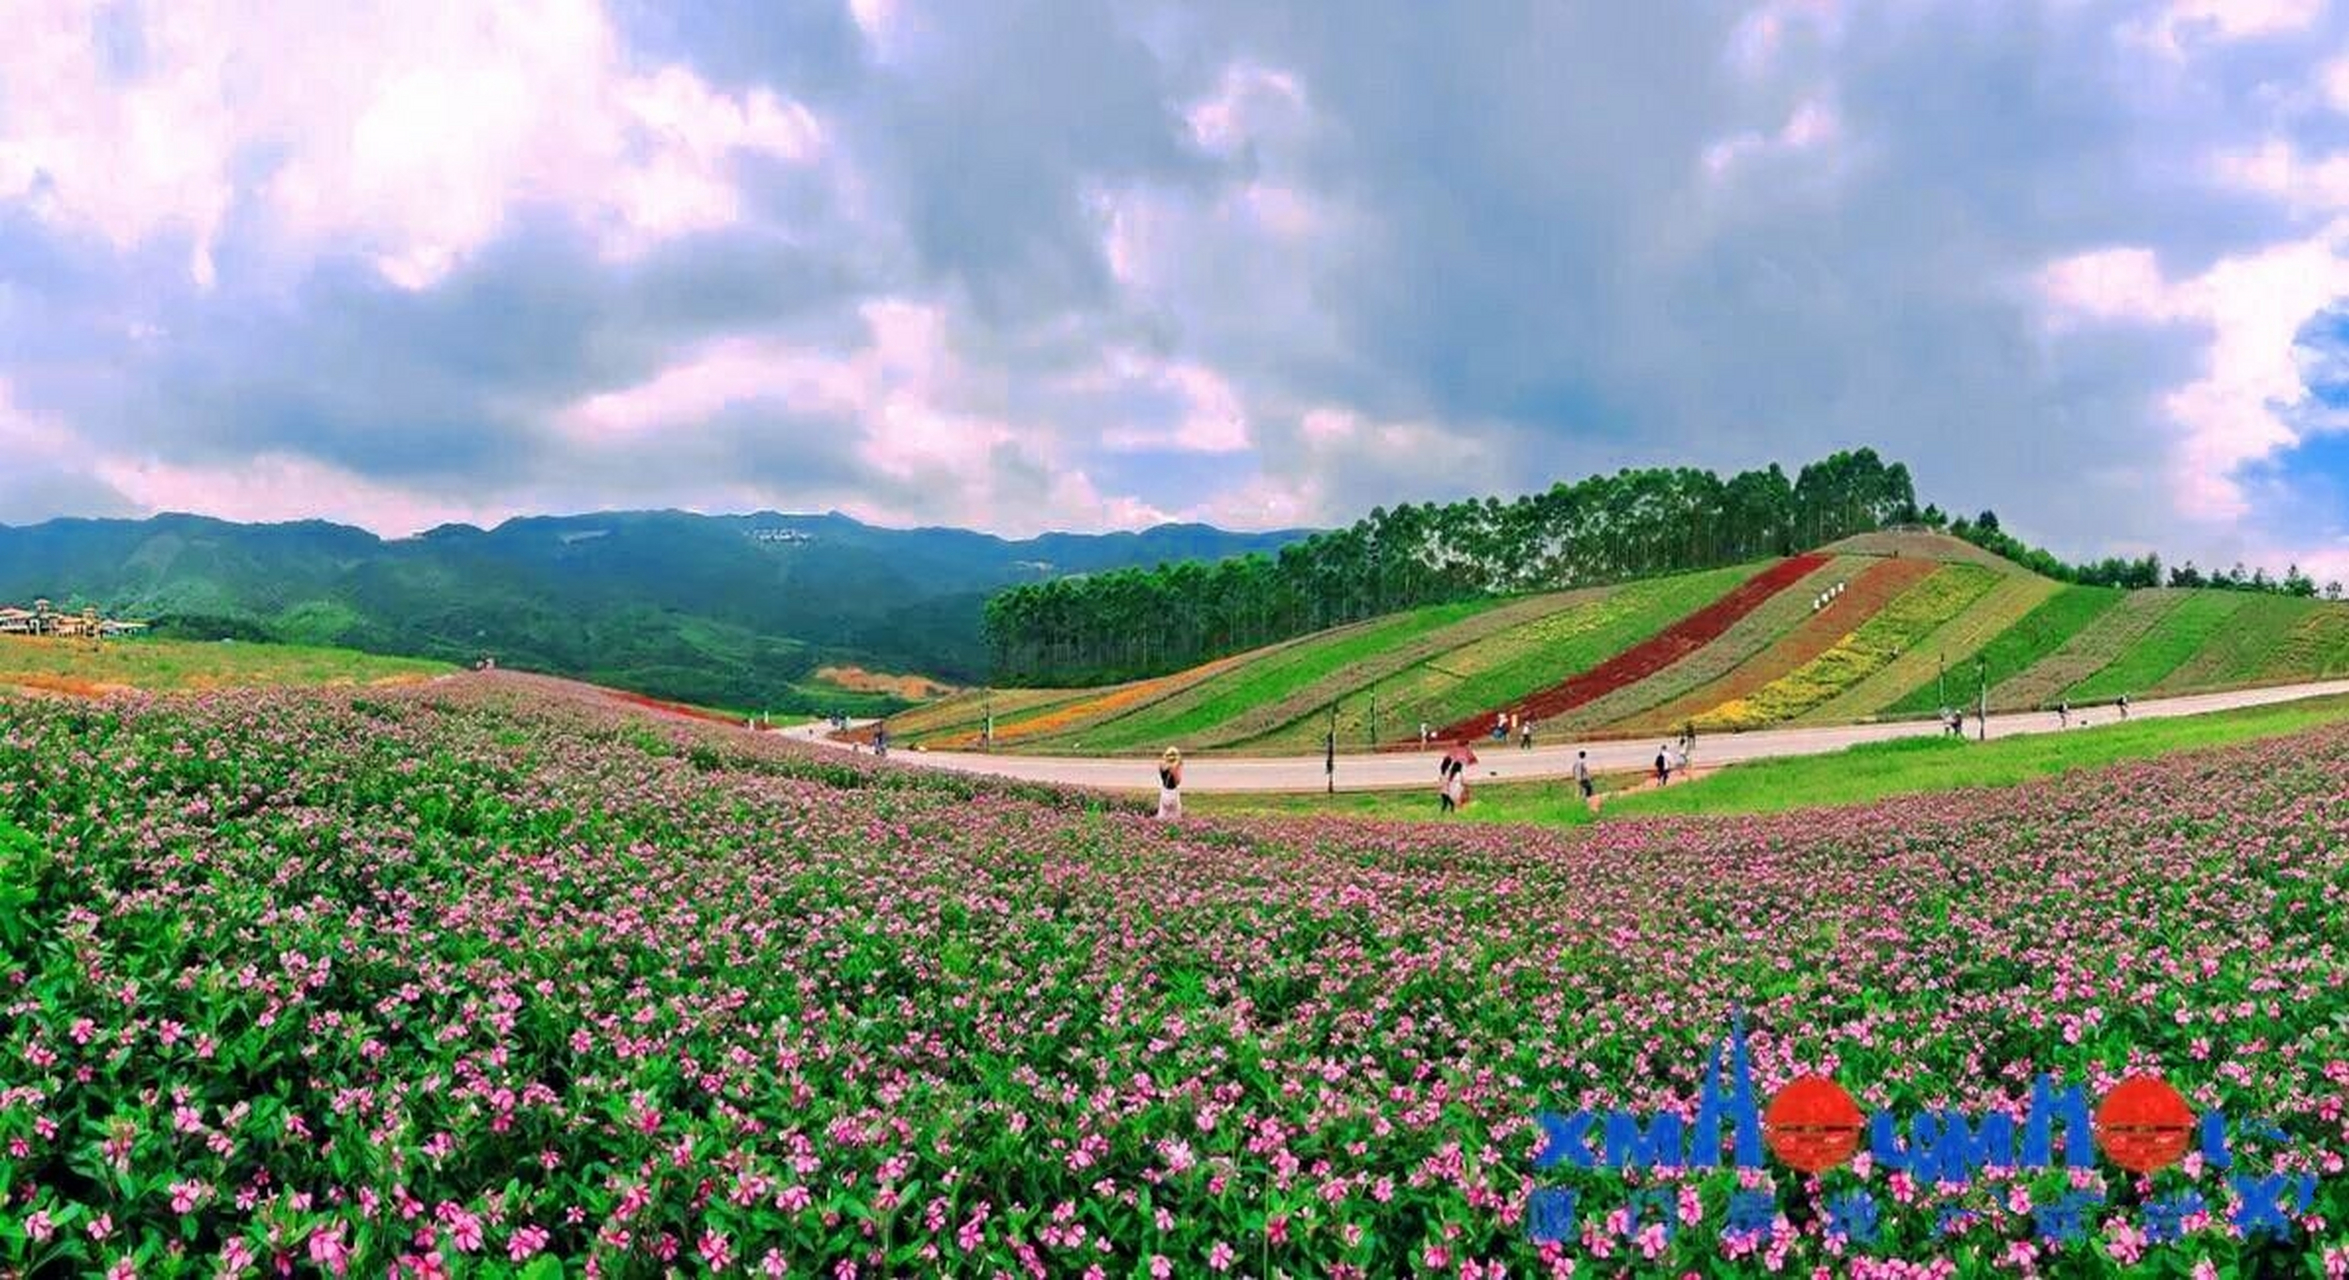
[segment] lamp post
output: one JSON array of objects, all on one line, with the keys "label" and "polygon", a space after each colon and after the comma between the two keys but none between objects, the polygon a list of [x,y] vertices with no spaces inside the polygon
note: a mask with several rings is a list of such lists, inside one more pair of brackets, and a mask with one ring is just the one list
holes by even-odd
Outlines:
[{"label": "lamp post", "polygon": [[1946,690],[1946,650],[1939,656],[1937,680],[1938,704],[1945,709],[1949,706]]},{"label": "lamp post", "polygon": [[1987,667],[1986,658],[1978,658],[1978,741],[1986,742],[1987,736]]},{"label": "lamp post", "polygon": [[1325,777],[1327,794],[1334,795],[1335,748],[1335,730],[1336,706],[1334,702],[1330,709],[1328,727],[1325,737]]}]

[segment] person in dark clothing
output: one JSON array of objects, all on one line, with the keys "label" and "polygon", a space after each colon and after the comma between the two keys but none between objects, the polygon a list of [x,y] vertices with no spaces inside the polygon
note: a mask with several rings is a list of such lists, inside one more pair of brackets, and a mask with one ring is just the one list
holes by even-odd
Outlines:
[{"label": "person in dark clothing", "polygon": [[1655,776],[1659,786],[1668,785],[1671,766],[1667,746],[1661,744],[1654,763]]},{"label": "person in dark clothing", "polygon": [[1573,769],[1573,775],[1583,800],[1588,801],[1593,797],[1593,783],[1587,762],[1587,750],[1579,751]]}]

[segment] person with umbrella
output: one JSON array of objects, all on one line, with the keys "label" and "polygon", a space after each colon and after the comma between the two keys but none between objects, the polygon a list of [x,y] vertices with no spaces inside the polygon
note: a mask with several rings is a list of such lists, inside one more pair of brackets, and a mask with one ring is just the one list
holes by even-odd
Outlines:
[{"label": "person with umbrella", "polygon": [[1450,813],[1465,805],[1467,797],[1465,771],[1468,766],[1477,763],[1478,757],[1464,739],[1448,750],[1439,765],[1440,795],[1440,813]]}]

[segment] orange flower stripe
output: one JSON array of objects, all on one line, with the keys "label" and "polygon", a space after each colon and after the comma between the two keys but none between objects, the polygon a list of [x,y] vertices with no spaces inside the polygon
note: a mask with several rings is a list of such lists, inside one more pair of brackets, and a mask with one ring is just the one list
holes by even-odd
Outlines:
[{"label": "orange flower stripe", "polygon": [[[995,739],[997,745],[1050,736],[1095,719],[1101,719],[1169,695],[1236,665],[1249,655],[1235,655],[1169,675],[1116,687],[1097,697],[1059,707],[1040,716],[996,727]],[[943,749],[973,748],[981,745],[981,733],[971,731],[940,743]]]}]

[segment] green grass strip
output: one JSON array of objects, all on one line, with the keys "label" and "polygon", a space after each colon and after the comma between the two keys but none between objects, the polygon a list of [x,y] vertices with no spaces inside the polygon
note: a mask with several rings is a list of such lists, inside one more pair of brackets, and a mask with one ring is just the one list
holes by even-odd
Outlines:
[{"label": "green grass strip", "polygon": [[2035,708],[2054,705],[2068,690],[2129,651],[2157,626],[2166,615],[2195,593],[2187,590],[2149,589],[2127,592],[2117,606],[2105,612],[2052,653],[2016,677],[1991,687],[1990,697],[1992,710]]},{"label": "green grass strip", "polygon": [[1264,659],[1245,663],[1176,696],[1078,730],[1087,750],[1112,751],[1162,742],[1183,742],[1269,702],[1278,702],[1293,692],[1429,632],[1439,631],[1498,606],[1499,599],[1479,599],[1423,608],[1381,619],[1356,629],[1312,640]]},{"label": "green grass strip", "polygon": [[[1952,670],[1950,688],[1969,698],[1977,685],[1976,662],[1986,664],[1988,684],[1994,688],[2024,672],[2053,653],[2106,612],[2118,606],[2127,593],[2115,588],[2066,586],[1980,650],[1966,664],[1962,675]],[[1933,681],[1924,682],[1878,714],[1887,718],[1929,715],[1939,710],[1942,695]]]},{"label": "green grass strip", "polygon": [[[2290,735],[2349,718],[2349,695],[2206,714],[2108,723],[2062,733],[2014,736],[1983,743],[1932,735],[1853,747],[1845,751],[1740,764],[1663,789],[1640,789],[1641,779],[1621,774],[1601,779],[1604,808],[1595,820],[1566,781],[1473,784],[1470,808],[1444,821],[1578,825],[1664,815],[1735,815],[1865,803],[1900,795],[2014,785],[2067,772],[2157,757],[2171,752]],[[1186,802],[1197,812],[1287,815],[1330,814],[1374,819],[1435,821],[1437,805],[1432,783],[1424,790],[1337,794],[1199,795]]]},{"label": "green grass strip", "polygon": [[2269,683],[2325,679],[2349,674],[2349,606],[2326,602],[2289,633],[2261,669],[2257,679]]},{"label": "green grass strip", "polygon": [[2253,596],[2189,659],[2151,688],[2154,693],[2171,694],[2235,687],[2257,682],[2285,641],[2321,604],[2312,600],[2263,594]]},{"label": "green grass strip", "polygon": [[2192,594],[2167,613],[2147,633],[2105,667],[2069,688],[2064,696],[2075,702],[2100,702],[2131,694],[2142,697],[2146,690],[2191,658],[2254,597],[2242,592],[2204,591]]}]

